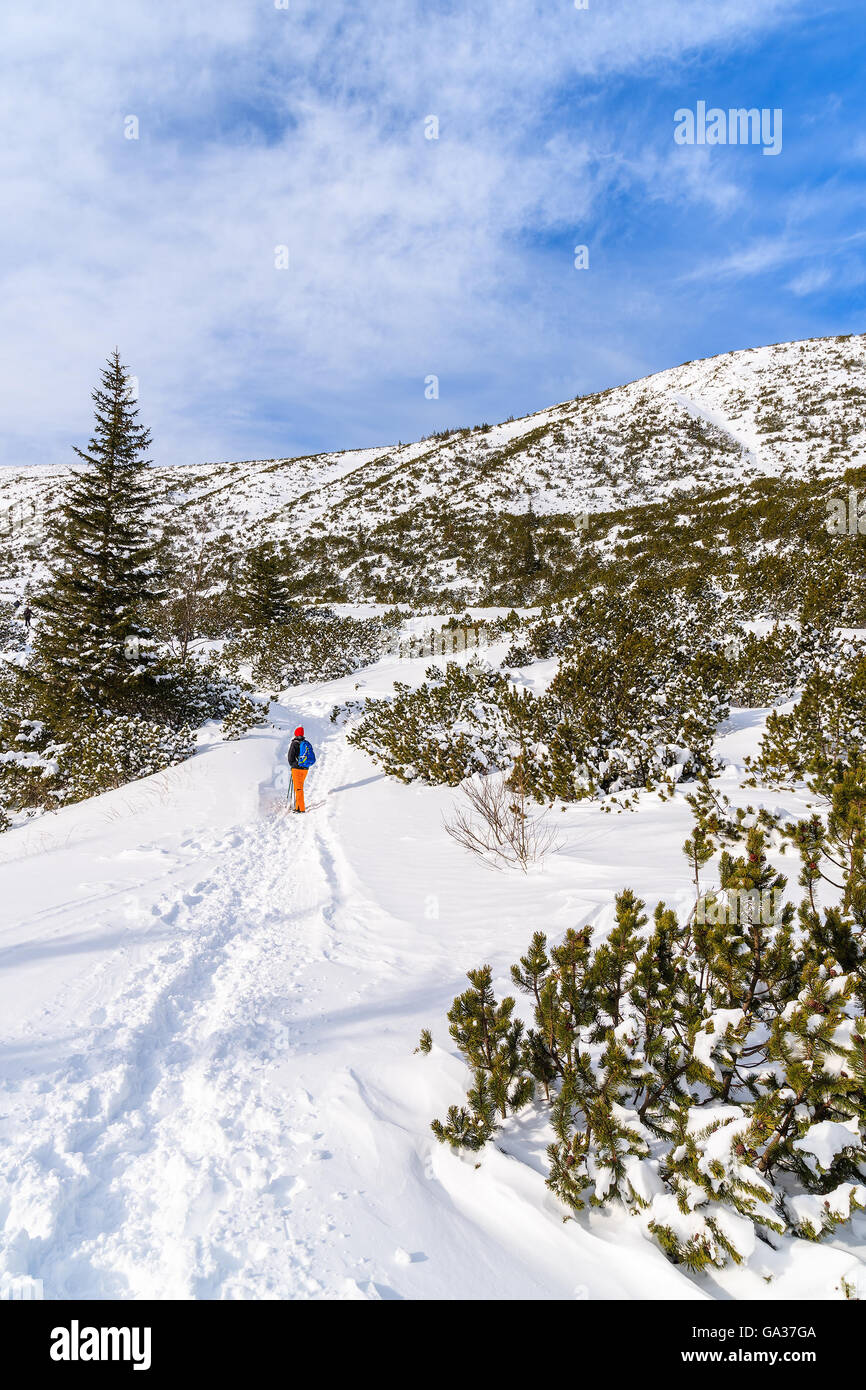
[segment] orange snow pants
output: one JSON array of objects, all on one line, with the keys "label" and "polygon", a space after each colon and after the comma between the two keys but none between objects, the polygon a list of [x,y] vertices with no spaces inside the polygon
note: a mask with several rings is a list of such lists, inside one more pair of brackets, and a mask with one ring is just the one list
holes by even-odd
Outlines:
[{"label": "orange snow pants", "polygon": [[304,783],[308,769],[292,768],[291,771],[295,797],[296,808],[301,812],[305,812],[304,791]]}]

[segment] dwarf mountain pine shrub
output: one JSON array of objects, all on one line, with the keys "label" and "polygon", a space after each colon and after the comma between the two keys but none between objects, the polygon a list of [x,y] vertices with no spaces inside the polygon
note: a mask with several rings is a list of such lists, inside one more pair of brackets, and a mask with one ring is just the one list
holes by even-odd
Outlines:
[{"label": "dwarf mountain pine shrub", "polygon": [[427,669],[425,681],[414,690],[406,683],[395,682],[395,698],[365,700],[360,718],[349,731],[347,741],[365,749],[389,774],[405,782],[417,780],[430,784],[457,785],[472,773],[484,773],[509,765],[509,726],[504,700],[508,684],[505,677],[474,658],[464,666],[449,661],[444,670],[434,665]]},{"label": "dwarf mountain pine shrub", "polygon": [[195,736],[190,728],[170,729],[137,716],[101,716],[94,714],[85,720],[67,741],[54,750],[57,763],[57,801],[74,802],[123,785],[175,765],[191,757],[195,750]]},{"label": "dwarf mountain pine shrub", "polygon": [[248,632],[227,644],[224,654],[226,665],[235,672],[244,665],[251,667],[253,680],[259,688],[280,689],[307,682],[322,682],[338,679],[379,659],[400,620],[398,615],[362,619],[337,615],[326,609],[309,608],[298,611],[297,619],[286,623],[275,623],[261,630]]},{"label": "dwarf mountain pine shrub", "polygon": [[[451,1035],[473,1072],[465,1103],[432,1124],[438,1140],[478,1151],[515,1112],[534,1104],[550,1128],[548,1185],[569,1211],[616,1201],[633,1215],[670,1258],[696,1271],[748,1259],[758,1240],[770,1242],[786,1233],[819,1240],[866,1203],[866,1026],[859,1003],[857,969],[844,968],[817,927],[824,915],[780,905],[771,917],[757,909],[762,893],[786,884],[766,860],[763,830],[752,825],[741,857],[722,854],[719,889],[696,893],[695,906],[685,918],[659,903],[649,923],[642,902],[627,888],[616,897],[614,926],[605,941],[594,946],[590,927],[569,930],[557,945],[538,932],[511,974],[515,987],[527,998],[533,1021],[527,1027],[515,1015],[515,998],[496,999],[489,965],[469,973],[470,987],[449,1013]],[[732,897],[737,909],[723,915],[698,908]]]},{"label": "dwarf mountain pine shrub", "polygon": [[507,676],[475,660],[464,667],[454,663],[428,670],[426,682],[416,690],[397,682],[393,699],[369,700],[349,737],[400,780],[455,785],[472,773],[503,770],[536,801],[573,801],[634,788],[647,788],[713,772],[712,742],[717,725],[727,714],[720,663],[715,654],[698,652],[686,661],[642,634],[630,633],[618,644],[572,646],[547,690],[538,695],[518,689]]},{"label": "dwarf mountain pine shrub", "polygon": [[267,724],[267,706],[247,695],[241,695],[237,703],[222,722],[223,737],[230,741],[237,740],[254,728]]},{"label": "dwarf mountain pine shrub", "polygon": [[818,788],[824,792],[838,780],[841,770],[866,760],[866,658],[859,649],[855,649],[833,664],[815,667],[805,680],[800,699],[789,714],[770,713],[753,767],[764,781],[775,783],[813,778]]}]

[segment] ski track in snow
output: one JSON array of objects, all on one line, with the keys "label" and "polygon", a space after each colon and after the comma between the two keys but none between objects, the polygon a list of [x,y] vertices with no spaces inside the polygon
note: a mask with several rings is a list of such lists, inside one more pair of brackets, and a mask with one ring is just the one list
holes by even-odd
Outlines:
[{"label": "ski track in snow", "polygon": [[775,470],[765,458],[761,449],[759,437],[753,432],[746,432],[741,428],[737,428],[720,409],[680,392],[674,392],[671,397],[674,402],[696,418],[703,420],[720,430],[739,447],[743,456],[748,459],[750,466],[760,473],[771,475]]}]

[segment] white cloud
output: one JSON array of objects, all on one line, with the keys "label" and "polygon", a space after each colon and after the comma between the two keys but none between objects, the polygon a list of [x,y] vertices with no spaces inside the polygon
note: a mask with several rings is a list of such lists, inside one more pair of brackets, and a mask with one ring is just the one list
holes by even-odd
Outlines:
[{"label": "white cloud", "polygon": [[[411,382],[435,371],[453,395],[454,420],[473,417],[471,386],[481,370],[518,380],[532,363],[536,385],[561,378],[563,360],[572,358],[576,377],[598,350],[599,288],[590,278],[570,310],[555,283],[542,292],[525,241],[562,236],[565,256],[573,228],[602,225],[604,194],[640,180],[679,198],[727,211],[740,196],[736,186],[695,161],[685,173],[665,157],[650,176],[625,160],[596,158],[612,146],[605,113],[583,97],[611,74],[662,70],[711,45],[740,45],[792,11],[788,0],[660,1],[624,0],[581,13],[564,0],[480,0],[434,9],[418,0],[317,3],[294,0],[288,12],[251,0],[128,0],[124,3],[5,0],[2,43],[15,58],[0,95],[0,175],[5,213],[0,232],[0,337],[7,366],[0,380],[0,461],[61,460],[89,426],[87,396],[99,364],[116,342],[141,379],[143,413],[154,428],[156,456],[167,461],[294,450],[307,434],[347,443],[387,437],[402,420],[419,433]],[[440,140],[425,141],[422,120],[431,112],[441,117]],[[290,246],[290,270],[274,270],[274,246]],[[140,118],[140,140],[124,140],[123,119]],[[606,310],[629,312],[625,288],[620,303],[607,292]],[[572,103],[581,110],[578,128],[561,123]],[[628,359],[614,336],[607,348],[613,360]]]}]

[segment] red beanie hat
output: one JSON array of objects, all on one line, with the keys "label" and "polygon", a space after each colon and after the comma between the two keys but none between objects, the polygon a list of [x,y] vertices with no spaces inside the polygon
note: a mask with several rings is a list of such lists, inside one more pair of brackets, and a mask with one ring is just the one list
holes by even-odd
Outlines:
[{"label": "red beanie hat", "polygon": [[304,738],[304,730],[302,726],[300,726],[294,730],[294,736]]}]

